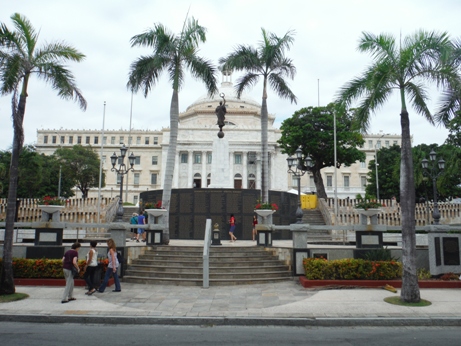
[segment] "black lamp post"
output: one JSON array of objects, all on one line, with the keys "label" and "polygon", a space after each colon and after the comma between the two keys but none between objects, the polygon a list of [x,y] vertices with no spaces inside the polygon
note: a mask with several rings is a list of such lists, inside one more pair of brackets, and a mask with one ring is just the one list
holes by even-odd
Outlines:
[{"label": "black lamp post", "polygon": [[[134,170],[133,166],[135,162],[135,157],[133,153],[128,157],[130,168],[128,168],[124,163],[124,159],[126,155],[127,149],[124,145],[120,148],[121,155],[119,156],[115,153],[110,157],[111,159],[112,168],[111,171],[115,171],[120,177],[120,190],[119,203],[116,215],[116,222],[123,222],[123,212],[124,214],[123,205],[123,179],[124,175],[128,173],[130,170]],[[114,168],[119,159],[119,168]]]},{"label": "black lamp post", "polygon": [[296,212],[297,224],[302,223],[303,213],[301,207],[301,193],[300,189],[301,181],[301,177],[311,168],[313,164],[312,159],[308,155],[304,160],[302,157],[302,149],[299,147],[295,152],[296,157],[291,156],[287,158],[288,170],[287,172],[292,174],[293,176],[297,177],[298,183],[298,198],[299,196],[298,207]]},{"label": "black lamp post", "polygon": [[[445,164],[445,161],[442,159],[439,160],[437,165],[435,164],[436,158],[436,154],[433,150],[429,153],[431,164],[429,168],[429,160],[425,159],[422,160],[422,165],[424,172],[424,174],[429,176],[432,180],[433,184],[434,204],[433,213],[434,224],[438,226],[440,218],[440,213],[438,208],[436,180],[443,172]],[[438,165],[438,169],[437,168]]]}]

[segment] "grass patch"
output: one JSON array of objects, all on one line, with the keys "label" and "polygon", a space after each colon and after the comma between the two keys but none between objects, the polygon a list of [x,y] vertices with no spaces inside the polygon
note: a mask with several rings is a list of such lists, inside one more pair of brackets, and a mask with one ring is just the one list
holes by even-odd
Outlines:
[{"label": "grass patch", "polygon": [[419,307],[430,306],[432,303],[429,301],[422,299],[417,303],[410,303],[402,301],[399,296],[394,296],[390,297],[384,298],[384,301],[391,304],[396,305],[404,306]]},{"label": "grass patch", "polygon": [[25,299],[29,297],[29,295],[24,293],[13,293],[15,294],[4,295],[0,295],[0,303],[5,303]]}]

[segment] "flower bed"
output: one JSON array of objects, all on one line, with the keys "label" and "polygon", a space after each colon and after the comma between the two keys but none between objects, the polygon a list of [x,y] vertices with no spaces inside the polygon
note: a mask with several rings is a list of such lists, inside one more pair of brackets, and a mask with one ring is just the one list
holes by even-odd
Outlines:
[{"label": "flower bed", "polygon": [[[392,286],[395,288],[401,288],[402,282],[401,280],[310,280],[303,276],[302,275],[299,279],[301,285],[306,288],[323,287],[355,287],[378,288],[385,286],[387,284]],[[461,288],[461,281],[430,280],[419,280],[418,282],[419,288]]]}]

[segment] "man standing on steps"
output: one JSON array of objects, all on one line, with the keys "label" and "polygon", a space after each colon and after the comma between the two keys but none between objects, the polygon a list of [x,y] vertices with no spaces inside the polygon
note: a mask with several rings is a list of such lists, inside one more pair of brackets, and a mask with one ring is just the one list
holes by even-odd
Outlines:
[{"label": "man standing on steps", "polygon": [[[142,241],[145,242],[145,229],[141,228],[138,228],[136,239],[137,242],[139,242],[139,238],[141,234]],[[140,213],[138,217],[138,225],[142,225],[146,224],[145,215],[144,217],[143,213]]]}]

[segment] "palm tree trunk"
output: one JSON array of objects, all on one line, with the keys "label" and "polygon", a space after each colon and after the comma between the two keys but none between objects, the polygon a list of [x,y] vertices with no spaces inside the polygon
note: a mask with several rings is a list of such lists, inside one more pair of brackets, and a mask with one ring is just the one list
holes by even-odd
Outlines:
[{"label": "palm tree trunk", "polygon": [[401,300],[408,302],[420,302],[420,296],[416,265],[416,247],[415,224],[415,196],[413,170],[413,164],[411,144],[409,114],[404,108],[401,113],[402,144],[401,153],[400,195],[401,197],[400,201],[402,220],[402,258],[403,270],[402,279]]},{"label": "palm tree trunk", "polygon": [[15,293],[15,289],[12,262],[13,239],[16,210],[16,204],[19,170],[19,158],[23,143],[24,134],[23,127],[23,122],[25,111],[27,93],[23,86],[23,91],[20,97],[18,108],[17,110],[13,109],[13,126],[14,132],[12,153],[10,167],[10,174],[7,204],[6,223],[3,250],[3,264],[0,279],[0,294],[11,294]]},{"label": "palm tree trunk", "polygon": [[[179,106],[178,95],[178,91],[174,90],[173,91],[170,108],[170,139],[167,156],[163,186],[162,205],[165,209],[170,210],[170,204],[173,178],[176,154],[178,131]],[[166,227],[163,232],[163,240],[164,244],[169,244],[169,212],[164,217],[165,219]]]},{"label": "palm tree trunk", "polygon": [[268,185],[269,181],[268,174],[269,174],[268,163],[268,118],[267,101],[266,90],[264,86],[262,102],[261,113],[261,131],[262,153],[262,159],[261,182],[261,186],[262,202],[269,202],[269,189]]}]

